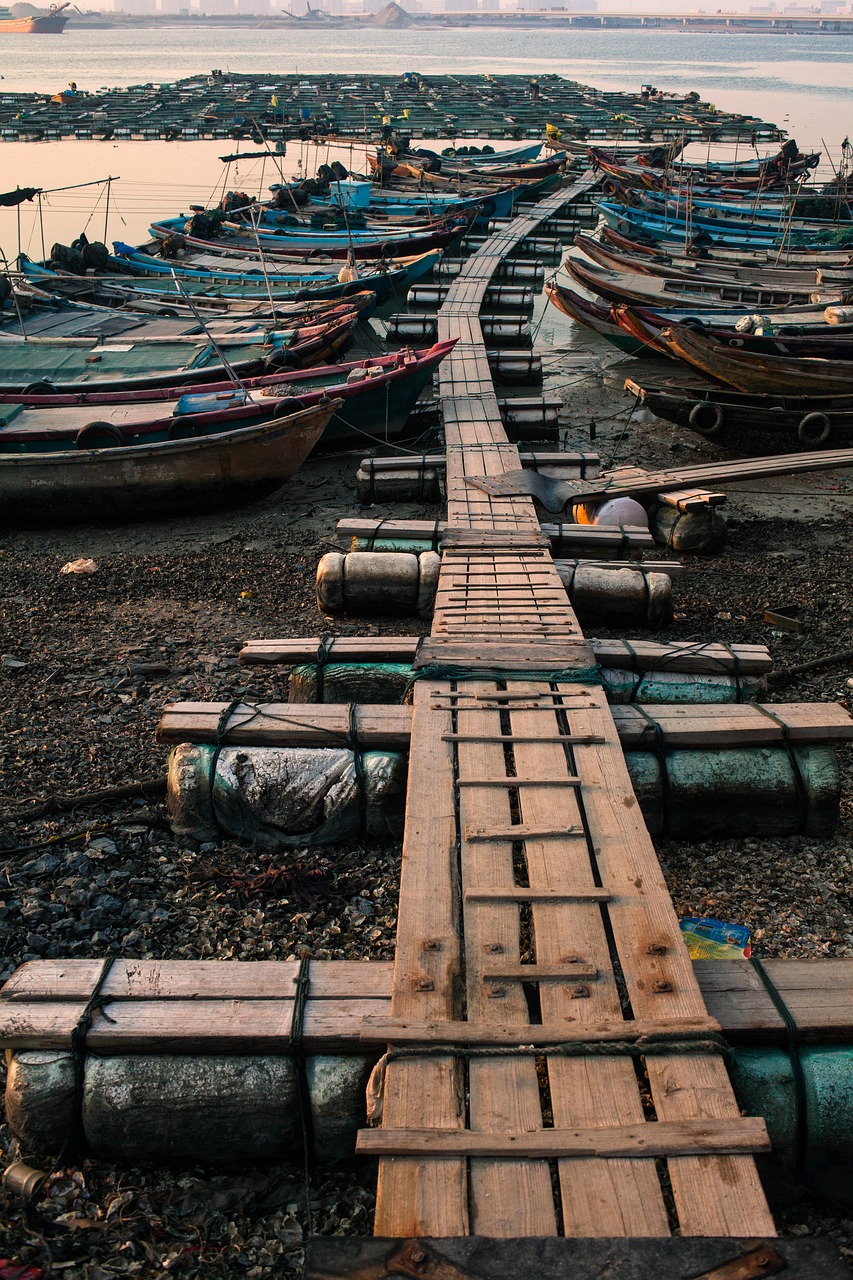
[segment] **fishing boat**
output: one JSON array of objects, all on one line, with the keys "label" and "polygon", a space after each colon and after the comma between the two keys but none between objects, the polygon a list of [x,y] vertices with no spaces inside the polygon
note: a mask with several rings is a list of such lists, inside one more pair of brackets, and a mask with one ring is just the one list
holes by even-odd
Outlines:
[{"label": "fishing boat", "polygon": [[703,264],[730,263],[741,265],[795,266],[801,268],[812,267],[816,270],[842,270],[853,266],[853,248],[835,248],[824,246],[798,246],[795,250],[788,245],[756,247],[744,244],[727,246],[714,243],[691,245],[689,237],[677,246],[672,243],[664,244],[641,232],[631,235],[624,234],[604,224],[599,227],[598,234],[603,243],[652,258],[666,258],[673,254],[684,256]]},{"label": "fishing boat", "polygon": [[59,345],[35,340],[4,344],[0,349],[0,393],[18,395],[72,392],[89,387],[114,390],[158,386],[171,386],[222,380],[229,376],[229,370],[240,378],[327,362],[344,352],[351,341],[355,318],[346,316],[335,323],[314,328],[310,335],[283,348],[260,342],[232,347],[202,338],[190,343],[137,344],[132,341],[98,341],[86,339]]},{"label": "fishing boat", "polygon": [[358,280],[341,282],[337,279],[341,268],[340,260],[318,253],[293,257],[273,258],[257,249],[235,254],[216,251],[180,250],[164,259],[142,249],[115,242],[115,255],[111,256],[108,265],[109,271],[124,274],[135,272],[173,279],[173,273],[183,280],[196,280],[207,284],[269,286],[273,291],[310,292],[314,298],[328,291],[330,297],[347,296],[351,292],[369,288],[383,299],[387,292],[404,288],[432,270],[443,254],[439,247],[411,255],[398,255],[391,258],[358,260]]},{"label": "fishing boat", "polygon": [[105,391],[99,390],[0,397],[0,452],[24,454],[198,437],[246,426],[333,400],[339,403],[323,434],[324,445],[353,437],[383,442],[400,433],[429,378],[456,343],[453,339],[416,352],[407,348],[388,355],[339,365],[198,386]]},{"label": "fishing boat", "polygon": [[843,290],[825,291],[816,286],[805,289],[771,287],[737,282],[720,282],[698,278],[694,280],[685,276],[672,279],[610,271],[572,256],[565,261],[565,268],[575,280],[595,294],[617,304],[628,301],[652,307],[690,307],[700,310],[718,310],[724,308],[745,310],[795,308],[800,312],[822,311],[828,306],[843,304],[846,295]]},{"label": "fishing boat", "polygon": [[737,328],[733,316],[728,323],[706,323],[703,316],[680,320],[667,311],[661,312],[621,304],[612,308],[612,316],[625,332],[657,350],[666,352],[666,347],[660,343],[660,333],[675,321],[713,338],[722,344],[746,353],[788,356],[798,358],[853,359],[853,325],[831,325],[821,321],[811,324],[760,325],[753,331]]},{"label": "fishing boat", "polygon": [[286,347],[305,340],[329,325],[344,319],[357,319],[357,312],[346,302],[339,303],[325,314],[297,313],[294,323],[279,328],[268,314],[256,316],[215,316],[205,320],[191,312],[182,316],[174,309],[163,309],[157,314],[79,302],[51,295],[24,282],[15,288],[13,308],[0,311],[0,352],[15,344],[26,343],[52,346],[61,350],[70,343],[86,345],[94,340],[117,342],[126,339],[137,345],[169,343],[195,345],[203,338],[233,348],[260,343]]},{"label": "fishing boat", "polygon": [[21,455],[0,454],[0,521],[7,526],[50,525],[201,511],[246,502],[272,493],[297,472],[340,404],[333,400],[255,426],[193,439],[123,445],[98,449],[71,449],[58,452]]},{"label": "fishing boat", "polygon": [[757,431],[770,433],[774,436],[789,434],[810,448],[853,433],[853,394],[833,396],[753,395],[715,387],[694,385],[674,387],[652,385],[630,378],[625,381],[625,390],[636,397],[642,405],[659,418],[693,430],[707,438]]},{"label": "fishing boat", "polygon": [[766,262],[732,262],[684,256],[674,252],[651,255],[619,248],[584,234],[574,236],[574,246],[598,265],[612,271],[654,276],[671,279],[700,279],[721,282],[738,282],[756,287],[771,286],[813,290],[817,288],[853,290],[853,268],[823,269],[813,265],[774,266]]},{"label": "fishing boat", "polygon": [[684,218],[669,217],[628,206],[605,201],[596,201],[596,207],[609,226],[626,236],[646,235],[655,241],[688,245],[700,238],[714,245],[737,246],[743,249],[783,249],[786,244],[797,250],[807,244],[813,246],[822,231],[827,235],[826,248],[838,249],[849,243],[853,248],[853,225],[845,224],[833,233],[826,228],[795,221],[790,225],[777,229],[748,223],[735,223],[692,216],[689,222]]},{"label": "fishing boat", "polygon": [[336,233],[297,233],[291,230],[249,238],[235,223],[235,229],[223,228],[228,234],[207,239],[186,231],[186,218],[176,218],[152,224],[149,230],[154,239],[163,241],[178,234],[185,244],[205,252],[255,254],[262,252],[269,259],[303,258],[306,254],[344,260],[352,253],[358,260],[420,254],[432,249],[445,248],[461,235],[467,226],[467,221],[440,222],[420,225],[400,231],[388,227],[366,233],[353,232],[352,236]]},{"label": "fishing boat", "polygon": [[99,275],[82,277],[47,270],[33,264],[25,273],[26,277],[53,297],[97,305],[171,317],[200,315],[204,317],[227,314],[231,316],[266,318],[270,325],[287,321],[294,325],[320,322],[337,314],[355,313],[361,321],[374,314],[377,306],[377,294],[367,289],[347,294],[346,299],[305,299],[289,296],[289,292],[268,291],[264,284],[205,287],[202,283],[188,280],[177,282],[169,277],[121,275]]},{"label": "fishing boat", "polygon": [[65,3],[50,5],[48,10],[29,16],[15,17],[7,7],[0,7],[0,34],[18,33],[25,34],[61,34],[71,16],[65,12],[71,7],[71,0],[65,0]]},{"label": "fishing boat", "polygon": [[672,354],[713,379],[750,394],[762,394],[812,396],[848,395],[853,385],[853,361],[754,355],[731,348],[693,329],[677,325],[661,331],[660,340]]},{"label": "fishing boat", "polygon": [[573,320],[602,337],[625,354],[641,356],[649,355],[653,349],[643,341],[631,336],[614,321],[611,308],[584,297],[553,279],[545,283],[545,292],[548,302]]}]

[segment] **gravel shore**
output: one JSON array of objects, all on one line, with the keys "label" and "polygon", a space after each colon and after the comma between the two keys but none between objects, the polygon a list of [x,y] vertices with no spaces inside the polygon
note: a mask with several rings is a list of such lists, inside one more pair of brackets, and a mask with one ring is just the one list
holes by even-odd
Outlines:
[{"label": "gravel shore", "polygon": [[[329,628],[315,607],[316,561],[333,542],[335,519],[354,512],[354,458],[311,461],[283,493],[244,511],[206,519],[124,527],[4,534],[0,539],[0,690],[0,980],[29,958],[107,955],[228,959],[393,958],[400,849],[364,844],[270,855],[228,843],[200,847],[170,834],[161,798],[140,796],[91,808],[35,813],[42,799],[162,777],[167,752],[153,740],[162,706],[173,700],[282,700],[283,676],[270,668],[239,668],[239,643],[252,637],[317,635]],[[42,1198],[26,1204],[0,1192],[0,1254],[72,1280],[103,1280],[123,1276],[297,1276],[309,1223],[300,1160],[276,1169],[150,1168],[85,1160],[56,1169]],[[756,495],[732,493],[730,546],[712,561],[687,556],[688,573],[675,587],[677,618],[667,637],[768,643],[780,669],[851,645],[853,550],[848,532],[853,472],[764,485]],[[679,914],[711,915],[749,924],[761,955],[853,955],[853,753],[844,747],[842,820],[832,840],[660,841],[660,855]],[[561,380],[571,422],[568,447],[598,447],[604,456],[655,465],[715,455],[711,446],[646,419],[622,437],[626,402],[617,399],[620,380],[605,361],[590,384]],[[317,1172],[309,1186],[314,1230],[368,1234],[372,1225],[373,1175],[356,1165]],[[853,706],[853,665],[847,662],[779,686],[769,696],[791,701],[830,700]],[[831,1232],[853,1258],[853,1223],[803,1198],[779,1212],[782,1230]],[[380,618],[334,624],[338,633],[410,634],[423,628],[411,620]],[[797,605],[803,634],[775,631],[762,621],[765,608]],[[81,556],[96,560],[92,576],[61,575],[62,564]],[[436,508],[409,506],[375,513],[437,516]],[[284,868],[290,873],[247,885],[245,875]],[[590,414],[600,418],[595,445],[587,438]],[[9,1151],[11,1132],[2,1128],[0,1151]]]}]

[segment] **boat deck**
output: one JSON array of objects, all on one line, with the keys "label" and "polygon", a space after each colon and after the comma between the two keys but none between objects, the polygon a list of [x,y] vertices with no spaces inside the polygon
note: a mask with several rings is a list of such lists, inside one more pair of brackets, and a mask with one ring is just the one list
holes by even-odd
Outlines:
[{"label": "boat deck", "polygon": [[490,278],[513,244],[590,188],[587,175],[495,235],[464,265],[439,314],[439,335],[461,337],[439,372],[447,446],[448,515],[432,635],[419,651],[411,726],[410,767],[397,945],[389,1014],[370,1031],[388,1040],[381,1127],[361,1134],[360,1150],[380,1155],[376,1236],[602,1237],[767,1236],[775,1232],[750,1152],[763,1147],[762,1124],[741,1119],[704,1003],[652,843],[630,785],[616,724],[596,675],[595,659],[567,599],[530,497],[489,495],[467,479],[519,469],[519,453],[503,431],[477,313]]}]

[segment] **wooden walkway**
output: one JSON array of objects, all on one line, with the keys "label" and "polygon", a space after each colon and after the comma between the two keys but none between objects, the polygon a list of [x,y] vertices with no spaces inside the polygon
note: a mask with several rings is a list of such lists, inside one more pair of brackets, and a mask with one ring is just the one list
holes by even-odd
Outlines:
[{"label": "wooden walkway", "polygon": [[[760,1124],[741,1120],[722,1058],[696,1039],[717,1027],[706,1011],[657,859],[631,787],[614,719],[595,675],[595,660],[570,607],[530,498],[491,496],[465,479],[519,468],[519,454],[503,430],[477,315],[486,287],[511,245],[590,188],[588,176],[494,236],[465,264],[439,314],[439,338],[461,337],[439,372],[447,446],[448,523],[432,636],[421,652],[422,677],[415,685],[397,947],[391,1000],[381,1129],[364,1132],[359,1147],[381,1155],[375,1233],[381,1236],[566,1236],[773,1235],[774,1227],[749,1153],[762,1145]],[[638,1036],[669,1033],[684,1051],[636,1053]],[[596,1048],[615,1040],[618,1050],[603,1057]],[[585,1052],[575,1057],[564,1046],[581,1041]]]}]

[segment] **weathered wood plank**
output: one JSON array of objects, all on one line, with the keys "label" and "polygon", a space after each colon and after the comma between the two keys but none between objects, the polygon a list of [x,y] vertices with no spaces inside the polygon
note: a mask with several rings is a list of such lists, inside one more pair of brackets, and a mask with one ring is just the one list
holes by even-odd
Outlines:
[{"label": "weathered wood plank", "polygon": [[[439,1019],[455,1016],[460,965],[459,896],[453,750],[442,740],[451,722],[450,713],[431,709],[430,700],[450,687],[439,682],[424,681],[415,687],[413,721],[414,750],[410,769],[400,888],[399,920],[391,1004],[393,1016]],[[464,1235],[469,1231],[466,1161],[456,1158],[425,1160],[391,1156],[380,1161],[374,1229],[377,1236]],[[458,1060],[448,1056],[423,1060],[389,1062],[385,1075],[382,1124],[393,1127],[429,1123],[441,1129],[464,1125],[463,1083]]]},{"label": "weathered wood plank", "polygon": [[[602,667],[644,671],[653,670],[694,673],[760,675],[772,670],[773,663],[767,646],[761,645],[679,642],[666,643],[635,639],[630,640],[590,638],[587,642]],[[324,660],[337,662],[384,661],[411,662],[415,657],[421,638],[400,636],[337,636],[323,643]],[[321,638],[253,640],[245,642],[240,654],[242,663],[295,664],[317,660],[321,647]]]},{"label": "weathered wood plank", "polygon": [[[464,926],[467,1017],[484,1024],[514,1021],[523,1035],[530,1016],[521,983],[497,987],[486,978],[487,969],[520,965],[518,911],[511,903],[489,903],[476,899],[464,899]],[[487,1235],[556,1235],[557,1223],[547,1162],[527,1163],[475,1159],[470,1168],[472,1231]],[[470,1130],[507,1135],[543,1128],[537,1065],[531,1057],[507,1060],[471,1060],[468,1065]],[[461,865],[463,890],[500,883],[514,885],[512,845],[505,842],[481,842],[470,838],[483,821],[511,822],[509,795],[471,787],[460,793]],[[488,741],[488,729],[500,727],[500,713],[493,710],[465,710],[457,713],[458,724],[471,740],[458,746],[458,775],[462,777],[495,772],[503,768],[503,748]],[[495,686],[473,683],[471,693],[488,694]]]},{"label": "weathered wood plank", "polygon": [[387,1128],[359,1131],[356,1150],[361,1154],[464,1154],[470,1157],[514,1157],[525,1160],[561,1157],[639,1159],[690,1154],[695,1156],[759,1152],[771,1149],[764,1119],[735,1117],[724,1119],[662,1121],[632,1125],[569,1129],[557,1128],[530,1133],[487,1133],[472,1131],[425,1129],[393,1130]]}]

